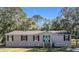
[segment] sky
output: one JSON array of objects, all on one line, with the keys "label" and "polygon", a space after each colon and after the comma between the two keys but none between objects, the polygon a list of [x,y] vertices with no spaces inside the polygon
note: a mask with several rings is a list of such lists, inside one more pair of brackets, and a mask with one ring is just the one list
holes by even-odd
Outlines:
[{"label": "sky", "polygon": [[34,15],[39,15],[43,16],[43,17],[48,19],[52,19],[58,16],[59,14],[60,16],[60,12],[62,8],[63,7],[22,7],[23,11],[29,16],[27,17],[32,17]]}]

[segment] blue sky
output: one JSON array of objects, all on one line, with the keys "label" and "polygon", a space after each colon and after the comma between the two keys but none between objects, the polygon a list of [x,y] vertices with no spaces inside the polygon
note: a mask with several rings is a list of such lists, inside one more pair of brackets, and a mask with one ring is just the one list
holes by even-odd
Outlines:
[{"label": "blue sky", "polygon": [[59,15],[60,15],[60,10],[63,8],[59,7],[22,7],[23,11],[29,16],[27,17],[32,17],[34,15],[40,15],[48,19],[52,19]]}]

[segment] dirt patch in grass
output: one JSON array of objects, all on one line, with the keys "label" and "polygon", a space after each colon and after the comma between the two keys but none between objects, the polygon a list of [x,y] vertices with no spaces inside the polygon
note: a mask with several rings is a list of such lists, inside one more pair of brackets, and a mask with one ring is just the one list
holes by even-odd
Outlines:
[{"label": "dirt patch in grass", "polygon": [[0,52],[24,52],[32,49],[33,48],[0,48]]}]

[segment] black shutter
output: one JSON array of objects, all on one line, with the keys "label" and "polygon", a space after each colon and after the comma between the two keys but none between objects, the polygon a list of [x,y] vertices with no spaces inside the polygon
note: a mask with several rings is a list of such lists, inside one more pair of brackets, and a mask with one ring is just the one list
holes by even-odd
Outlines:
[{"label": "black shutter", "polygon": [[33,41],[35,41],[35,36],[33,34]]},{"label": "black shutter", "polygon": [[50,43],[50,40],[49,41]]},{"label": "black shutter", "polygon": [[21,41],[23,41],[23,36],[21,34]]},{"label": "black shutter", "polygon": [[70,41],[70,35],[68,35],[68,41]]},{"label": "black shutter", "polygon": [[45,40],[42,41],[45,42]]},{"label": "black shutter", "polygon": [[12,42],[14,40],[14,36],[12,34]]},{"label": "black shutter", "polygon": [[9,35],[7,35],[7,41],[9,41]]},{"label": "black shutter", "polygon": [[39,34],[38,36],[38,42],[39,40]]},{"label": "black shutter", "polygon": [[64,36],[64,42],[65,40],[65,34]]},{"label": "black shutter", "polygon": [[26,42],[27,40],[27,34],[26,36]]},{"label": "black shutter", "polygon": [[44,38],[44,34],[43,37],[43,42],[45,42]]}]

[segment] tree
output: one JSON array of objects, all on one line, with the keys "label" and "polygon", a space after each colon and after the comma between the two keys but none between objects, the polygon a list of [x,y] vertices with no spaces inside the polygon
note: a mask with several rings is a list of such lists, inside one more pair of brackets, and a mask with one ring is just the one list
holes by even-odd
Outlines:
[{"label": "tree", "polygon": [[3,40],[5,40],[3,38],[5,37],[5,33],[15,30],[16,30],[17,26],[16,24],[19,24],[21,20],[25,19],[26,17],[25,13],[23,12],[21,8],[15,7],[5,7],[3,8],[4,7],[0,8],[0,39]]},{"label": "tree", "polygon": [[43,30],[47,31],[51,29],[49,29],[49,25],[46,21],[41,28],[41,30],[45,31]]},{"label": "tree", "polygon": [[[67,24],[66,28],[70,29],[67,31],[70,31],[75,37],[76,39],[79,32],[79,30],[77,30],[79,25],[79,8],[77,7],[73,8],[63,8],[61,12],[62,14],[63,19],[64,18],[66,23],[67,23]],[[67,19],[69,21],[67,22],[66,21]]]},{"label": "tree", "polygon": [[34,21],[37,26],[38,30],[40,27],[40,25],[41,27],[44,20],[45,20],[42,16],[38,15],[33,15],[31,19]]}]

